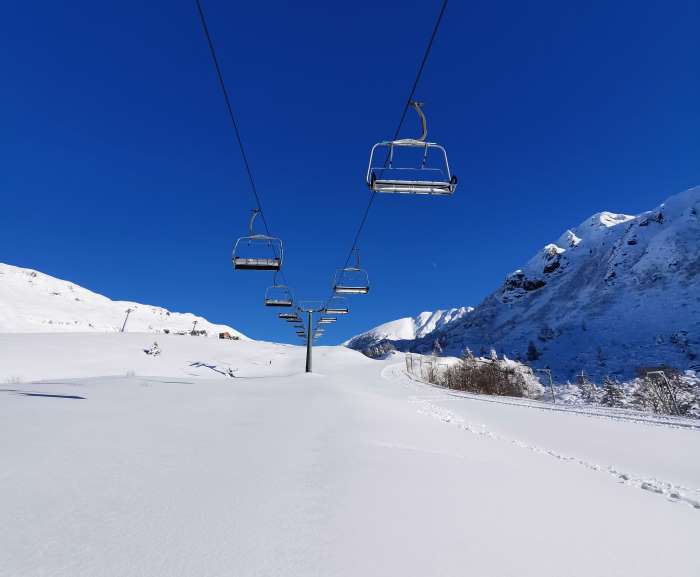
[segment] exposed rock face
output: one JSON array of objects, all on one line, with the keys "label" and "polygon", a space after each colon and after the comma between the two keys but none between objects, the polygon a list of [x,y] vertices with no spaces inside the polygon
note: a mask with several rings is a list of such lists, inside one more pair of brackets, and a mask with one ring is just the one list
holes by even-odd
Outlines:
[{"label": "exposed rock face", "polygon": [[492,348],[513,358],[526,359],[528,345],[532,341],[540,354],[535,366],[551,366],[558,379],[571,379],[581,368],[598,377],[607,374],[630,377],[639,366],[667,364],[683,369],[700,369],[700,186],[674,196],[652,211],[636,216],[600,212],[568,231],[533,257],[523,269],[514,272],[472,312],[414,339],[396,339],[392,341],[396,349],[430,353],[438,341],[444,354],[457,355],[466,347],[478,352]]}]

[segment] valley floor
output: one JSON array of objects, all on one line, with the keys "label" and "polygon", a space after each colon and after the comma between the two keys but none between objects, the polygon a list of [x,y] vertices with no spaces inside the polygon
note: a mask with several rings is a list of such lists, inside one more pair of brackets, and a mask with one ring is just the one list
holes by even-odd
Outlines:
[{"label": "valley floor", "polygon": [[694,428],[632,421],[609,415],[544,410],[536,403],[506,403],[456,394],[412,381],[404,375],[402,356],[375,362],[340,346],[317,348],[313,375],[304,374],[302,347],[173,336],[157,338],[163,353],[154,359],[142,352],[153,343],[154,335],[0,335],[0,575],[29,577],[230,576],[577,576],[697,576],[700,572],[697,544],[700,527],[700,431]]}]

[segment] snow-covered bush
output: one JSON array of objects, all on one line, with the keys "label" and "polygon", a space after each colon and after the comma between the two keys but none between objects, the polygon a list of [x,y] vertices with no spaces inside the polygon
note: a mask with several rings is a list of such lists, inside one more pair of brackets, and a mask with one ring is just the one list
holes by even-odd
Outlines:
[{"label": "snow-covered bush", "polygon": [[649,367],[638,370],[639,377],[629,381],[621,382],[606,376],[601,387],[598,387],[584,375],[579,374],[575,385],[569,384],[556,386],[556,402],[571,405],[601,405],[613,408],[630,408],[648,412],[696,418],[700,418],[700,379],[694,371],[681,372],[667,366],[661,367]]},{"label": "snow-covered bush", "polygon": [[157,342],[153,342],[155,343],[148,349],[143,349],[146,354],[152,356],[157,356],[161,354],[161,350]]},{"label": "snow-covered bush", "polygon": [[662,367],[655,369],[641,369],[641,376],[634,381],[635,385],[632,396],[633,405],[639,409],[663,414],[700,417],[700,382],[693,376],[685,375],[674,369],[667,367]]},{"label": "snow-covered bush", "polygon": [[362,354],[370,358],[377,359],[381,359],[386,357],[391,352],[396,350],[395,345],[389,340],[384,340],[372,346],[365,348],[361,350]]},{"label": "snow-covered bush", "polygon": [[439,383],[449,388],[483,394],[536,398],[543,394],[544,389],[530,367],[516,361],[507,359],[500,359],[492,357],[488,359],[474,357],[471,352],[467,350],[458,363],[450,367],[439,376]]}]

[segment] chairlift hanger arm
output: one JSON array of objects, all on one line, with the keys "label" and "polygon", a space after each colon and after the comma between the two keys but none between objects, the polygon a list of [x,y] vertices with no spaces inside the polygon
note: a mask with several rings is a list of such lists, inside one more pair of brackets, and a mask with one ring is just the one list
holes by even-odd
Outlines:
[{"label": "chairlift hanger arm", "polygon": [[416,111],[420,118],[422,131],[421,136],[414,140],[425,142],[427,137],[427,122],[426,117],[422,109],[423,103],[413,100],[409,103]]}]

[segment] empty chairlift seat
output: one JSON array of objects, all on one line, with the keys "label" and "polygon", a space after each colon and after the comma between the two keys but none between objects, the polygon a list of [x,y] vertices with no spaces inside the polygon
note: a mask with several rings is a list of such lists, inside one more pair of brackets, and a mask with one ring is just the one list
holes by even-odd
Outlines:
[{"label": "empty chairlift seat", "polygon": [[264,304],[268,307],[293,307],[293,299],[291,291],[286,285],[276,283],[276,276],[273,285],[267,288],[265,294],[265,299]]},{"label": "empty chairlift seat", "polygon": [[381,193],[391,193],[437,195],[452,195],[456,189],[457,177],[451,174],[446,149],[437,143],[426,142],[427,132],[426,119],[421,107],[421,103],[414,101],[410,103],[419,115],[422,126],[421,137],[379,142],[372,147],[366,177],[367,184],[371,190]]},{"label": "empty chairlift seat", "polygon": [[346,267],[337,271],[334,281],[333,288],[334,294],[338,295],[349,294],[367,294],[369,290],[369,281],[367,272],[360,268],[359,259],[359,251],[355,248],[356,261],[354,266]]},{"label": "empty chairlift seat", "polygon": [[345,297],[335,296],[328,300],[324,309],[323,313],[327,315],[342,315],[349,314],[349,307],[347,303],[347,299]]},{"label": "empty chairlift seat", "polygon": [[232,256],[232,262],[235,270],[256,270],[279,271],[282,265],[283,255],[283,244],[280,239],[263,234],[256,234],[253,229],[255,219],[259,213],[259,209],[254,209],[249,224],[249,236],[239,238],[235,244]]}]

